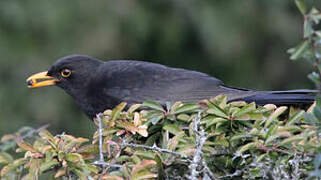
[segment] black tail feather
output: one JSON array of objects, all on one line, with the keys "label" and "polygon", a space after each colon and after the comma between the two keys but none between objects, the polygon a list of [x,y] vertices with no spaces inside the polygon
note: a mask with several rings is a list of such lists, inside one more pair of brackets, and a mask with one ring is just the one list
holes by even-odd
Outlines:
[{"label": "black tail feather", "polygon": [[319,92],[316,90],[310,90],[301,89],[297,90],[279,91],[258,91],[258,93],[252,96],[247,97],[243,98],[243,100],[249,103],[250,102],[256,102],[257,105],[273,104],[278,105],[306,105],[311,104],[313,103],[315,99],[315,94]]}]

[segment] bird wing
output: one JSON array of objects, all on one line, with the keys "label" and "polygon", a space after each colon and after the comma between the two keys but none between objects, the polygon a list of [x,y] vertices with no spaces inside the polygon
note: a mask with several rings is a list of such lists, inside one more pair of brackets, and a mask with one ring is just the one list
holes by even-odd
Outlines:
[{"label": "bird wing", "polygon": [[107,78],[103,82],[108,83],[105,87],[104,92],[110,96],[121,99],[119,101],[125,101],[131,104],[136,103],[140,103],[146,100],[151,100],[159,102],[162,104],[169,102],[181,101],[186,102],[196,102],[200,100],[207,99],[222,94],[227,95],[230,100],[244,97],[253,94],[253,91],[225,87],[220,80],[203,73],[176,68],[172,68],[157,64],[135,61],[110,61],[106,63],[108,72],[104,72]]}]

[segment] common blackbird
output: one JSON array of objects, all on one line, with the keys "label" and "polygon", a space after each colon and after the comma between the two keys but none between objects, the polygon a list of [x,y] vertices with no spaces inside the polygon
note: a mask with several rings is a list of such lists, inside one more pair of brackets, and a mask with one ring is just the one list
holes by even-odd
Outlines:
[{"label": "common blackbird", "polygon": [[203,73],[189,70],[168,67],[163,65],[141,61],[121,60],[114,60],[105,62],[83,55],[72,55],[60,59],[55,62],[48,71],[35,74],[31,76],[27,79],[28,87],[33,88],[51,85],[55,85],[61,88],[73,97],[77,104],[85,113],[89,118],[93,118],[98,113],[115,106],[124,101],[129,104],[140,103],[146,100],[152,100],[161,103],[181,101],[186,102],[196,102],[205,99],[211,98],[221,94],[226,95],[229,101],[243,100],[247,102],[255,102],[259,105],[270,103],[278,105],[287,105],[310,104],[314,101],[314,94],[318,91],[306,89],[282,91],[259,91],[225,86],[222,81]]}]

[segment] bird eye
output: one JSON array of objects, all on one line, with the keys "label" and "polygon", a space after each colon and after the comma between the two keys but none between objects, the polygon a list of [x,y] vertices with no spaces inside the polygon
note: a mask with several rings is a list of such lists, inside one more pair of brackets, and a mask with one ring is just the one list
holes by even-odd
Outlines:
[{"label": "bird eye", "polygon": [[65,77],[66,78],[70,76],[71,74],[71,70],[69,69],[63,69],[61,72],[62,77]]}]

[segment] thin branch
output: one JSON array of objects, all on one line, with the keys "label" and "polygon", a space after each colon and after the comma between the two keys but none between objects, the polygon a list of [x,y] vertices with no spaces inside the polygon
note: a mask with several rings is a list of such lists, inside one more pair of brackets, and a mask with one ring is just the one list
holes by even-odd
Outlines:
[{"label": "thin branch", "polygon": [[205,142],[207,138],[206,134],[204,130],[200,125],[201,115],[201,111],[199,111],[197,116],[198,117],[194,118],[193,125],[193,131],[195,135],[196,147],[196,151],[193,157],[192,163],[189,166],[191,173],[190,177],[187,178],[193,180],[198,180],[199,178],[199,174],[202,172],[198,170],[198,166],[202,167],[199,169],[203,169],[206,171],[203,171],[204,175],[204,177],[209,177],[213,179],[215,179],[215,177],[214,175],[208,167],[203,157],[203,153],[202,150]]},{"label": "thin branch", "polygon": [[[95,165],[101,166],[103,174],[105,174],[110,167],[121,168],[123,168],[123,166],[118,164],[110,163],[105,162],[103,154],[103,140],[102,129],[103,131],[102,124],[102,119],[103,115],[104,114],[100,113],[96,115],[96,119],[98,122],[98,126],[99,144],[99,160],[92,163],[90,164]],[[101,177],[98,178],[101,179]]]},{"label": "thin branch", "polygon": [[100,159],[99,157],[99,162],[103,163],[105,162],[104,160],[103,151],[103,147],[102,143],[103,145],[102,141],[103,143],[102,132],[102,121],[101,123],[102,118],[100,118],[104,115],[101,113],[100,113],[96,115],[96,118],[99,124],[98,135],[99,133],[99,155]]},{"label": "thin branch", "polygon": [[96,115],[96,119],[98,122],[98,127],[99,143],[99,160],[94,162],[95,163],[91,163],[93,164],[102,166],[103,170],[107,164],[107,166],[112,165],[104,161],[103,150],[103,145],[102,128],[102,122],[101,122],[103,114],[101,113],[100,113]]},{"label": "thin branch", "polygon": [[150,146],[143,145],[139,144],[135,144],[123,142],[124,143],[117,143],[118,145],[128,147],[141,148],[150,150],[154,150],[155,151],[167,153],[177,156],[184,158],[188,158],[188,156],[184,154],[180,153],[167,149],[160,148],[158,147],[154,144],[152,147]]},{"label": "thin branch", "polygon": [[237,170],[232,174],[230,174],[218,177],[220,179],[227,179],[228,178],[229,179],[234,177],[239,176],[243,173],[242,172],[241,170]]},{"label": "thin branch", "polygon": [[212,179],[216,179],[215,175],[213,173],[207,165],[205,161],[203,160],[202,166],[203,165],[204,166],[204,170],[207,175]]},{"label": "thin branch", "polygon": [[[262,150],[266,152],[274,151],[277,152],[287,154],[293,154],[293,152],[289,152],[289,151],[277,148],[276,147],[268,148],[262,145],[263,146],[258,146],[257,149]],[[315,156],[315,154],[303,152],[295,152],[296,154],[305,155],[313,157]]]},{"label": "thin branch", "polygon": [[123,168],[123,165],[110,163],[105,162],[101,162],[97,161],[89,164],[94,165],[96,165],[105,166],[119,168]]},{"label": "thin branch", "polygon": [[47,124],[45,125],[44,125],[38,128],[39,129],[34,129],[30,131],[23,136],[22,135],[21,140],[25,139],[26,138],[30,137],[34,134],[40,132],[45,129],[46,129],[51,125]]}]

